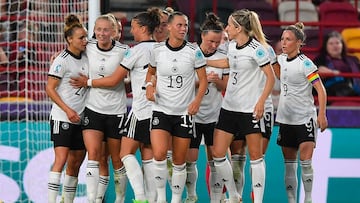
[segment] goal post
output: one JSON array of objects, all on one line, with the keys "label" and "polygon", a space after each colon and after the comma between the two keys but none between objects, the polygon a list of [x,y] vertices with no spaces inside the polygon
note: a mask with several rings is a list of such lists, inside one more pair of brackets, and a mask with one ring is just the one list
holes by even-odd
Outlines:
[{"label": "goal post", "polygon": [[[64,0],[60,1],[46,0],[33,0],[31,1],[0,1],[0,46],[3,50],[0,50],[0,106],[1,110],[0,117],[0,202],[47,202],[47,179],[54,157],[53,146],[50,140],[50,133],[48,120],[51,107],[51,102],[47,96],[45,90],[50,63],[50,57],[55,53],[65,48],[66,44],[63,37],[64,19],[70,13],[79,15],[84,24],[88,25],[89,19],[93,19],[97,16],[89,17],[89,2],[101,2],[97,0]],[[76,202],[86,202],[85,176],[80,177],[78,191],[76,195]],[[7,61],[1,57],[1,52],[7,57]]]}]

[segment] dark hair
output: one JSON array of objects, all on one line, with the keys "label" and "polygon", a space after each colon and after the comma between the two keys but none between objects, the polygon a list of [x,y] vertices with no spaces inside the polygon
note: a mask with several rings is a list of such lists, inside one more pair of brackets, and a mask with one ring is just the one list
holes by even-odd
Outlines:
[{"label": "dark hair", "polygon": [[320,51],[320,54],[328,55],[327,46],[327,42],[328,44],[329,39],[334,37],[338,39],[340,39],[341,42],[343,47],[341,51],[341,54],[342,58],[346,58],[347,54],[347,48],[342,36],[341,35],[340,33],[336,31],[333,31],[325,35]]},{"label": "dark hair", "polygon": [[207,13],[206,14],[206,18],[204,22],[202,24],[200,28],[200,30],[202,33],[206,33],[210,31],[216,32],[217,33],[221,33],[224,29],[223,23],[221,22],[219,17],[213,13],[211,12]]},{"label": "dark hair", "polygon": [[145,12],[138,13],[134,18],[133,16],[133,20],[136,20],[139,25],[147,27],[148,29],[149,34],[152,34],[155,30],[160,24],[160,15],[159,9],[154,8],[150,8]]},{"label": "dark hair", "polygon": [[64,36],[64,37],[67,43],[68,42],[67,37],[69,37],[73,35],[75,27],[76,28],[84,28],[84,27],[81,22],[77,15],[71,14],[66,17],[65,18]]},{"label": "dark hair", "polygon": [[306,39],[306,36],[303,30],[304,28],[304,24],[301,22],[297,22],[297,23],[293,25],[288,26],[283,30],[288,30],[294,33],[294,34],[296,38],[297,39],[302,41],[302,43],[304,43]]},{"label": "dark hair", "polygon": [[175,16],[182,16],[186,17],[187,20],[187,16],[183,13],[178,11],[174,11],[173,14],[172,12],[168,19],[168,23],[171,23],[173,20]]}]

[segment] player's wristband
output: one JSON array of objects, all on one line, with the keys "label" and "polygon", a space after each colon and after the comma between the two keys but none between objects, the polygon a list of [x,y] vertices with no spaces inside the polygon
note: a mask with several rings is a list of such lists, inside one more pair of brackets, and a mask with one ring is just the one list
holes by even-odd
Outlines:
[{"label": "player's wristband", "polygon": [[87,82],[87,86],[90,87],[92,86],[92,79],[88,79]]},{"label": "player's wristband", "polygon": [[147,82],[145,86],[145,88],[149,86],[153,86],[153,83],[151,82]]}]

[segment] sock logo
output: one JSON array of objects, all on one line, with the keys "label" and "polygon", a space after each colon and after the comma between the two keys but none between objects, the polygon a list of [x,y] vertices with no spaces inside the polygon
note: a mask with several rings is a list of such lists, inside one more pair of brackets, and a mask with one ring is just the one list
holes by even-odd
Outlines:
[{"label": "sock logo", "polygon": [[310,183],[312,182],[312,179],[306,179],[305,182]]},{"label": "sock logo", "polygon": [[259,188],[262,187],[262,184],[258,183],[254,185],[255,188]]},{"label": "sock logo", "polygon": [[293,187],[290,185],[289,184],[286,188],[286,190],[293,190]]},{"label": "sock logo", "polygon": [[88,176],[92,176],[92,173],[90,171],[85,175]]},{"label": "sock logo", "polygon": [[161,176],[156,176],[155,179],[159,181],[160,181],[164,178],[159,177]]}]

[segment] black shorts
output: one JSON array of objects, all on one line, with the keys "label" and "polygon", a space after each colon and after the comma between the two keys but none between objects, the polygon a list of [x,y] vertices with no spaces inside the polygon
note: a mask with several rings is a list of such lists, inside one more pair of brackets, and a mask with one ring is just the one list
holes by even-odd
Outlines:
[{"label": "black shorts", "polygon": [[195,123],[195,136],[191,139],[190,148],[195,148],[199,149],[200,144],[202,139],[202,137],[204,137],[204,141],[207,146],[212,146],[213,144],[213,137],[215,125],[215,122],[213,123],[204,124],[200,123]]},{"label": "black shorts", "polygon": [[84,121],[82,126],[83,130],[90,129],[96,130],[100,131],[104,133],[104,139],[105,141],[108,137],[116,139],[121,139],[121,137],[127,133],[125,128],[126,114],[112,115],[110,115],[98,113],[87,108],[85,108],[84,113]]},{"label": "black shorts", "polygon": [[263,138],[271,139],[270,138],[272,133],[274,122],[274,116],[273,112],[265,112],[264,115],[263,119],[264,121],[265,128],[265,132],[262,133]]},{"label": "black shorts", "polygon": [[279,123],[279,133],[277,139],[277,144],[283,147],[285,147],[298,148],[301,143],[304,142],[309,141],[316,142],[317,133],[316,124],[316,123],[312,117],[309,122],[307,124],[299,125],[291,125]]},{"label": "black shorts", "polygon": [[161,112],[153,111],[153,113],[151,123],[151,129],[160,129],[168,131],[172,136],[180,137],[185,138],[192,138],[194,133],[192,116],[190,115],[168,115]]},{"label": "black shorts", "polygon": [[126,125],[127,133],[127,134],[123,136],[130,138],[131,138],[144,144],[149,145],[151,144],[150,139],[150,118],[148,119],[143,120],[139,121],[136,117],[134,113],[131,113],[128,118],[125,125]]},{"label": "black shorts", "polygon": [[217,129],[219,129],[232,134],[235,136],[233,140],[238,140],[245,139],[245,136],[249,134],[256,133],[261,133],[265,132],[265,129],[264,122],[263,118],[259,120],[254,120],[253,118],[253,114],[251,113],[235,112],[226,110],[222,108],[221,107],[219,118],[219,120],[215,127]]},{"label": "black shorts", "polygon": [[55,120],[50,120],[51,137],[51,141],[53,141],[54,147],[62,146],[63,147],[67,147],[71,150],[85,150],[85,147],[82,134],[82,130],[81,125],[78,125],[66,122]]}]

